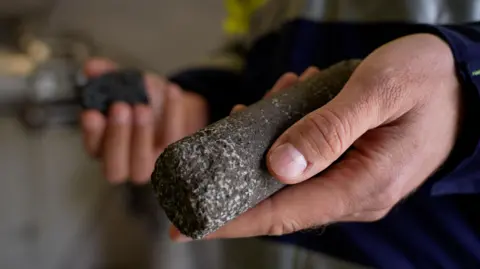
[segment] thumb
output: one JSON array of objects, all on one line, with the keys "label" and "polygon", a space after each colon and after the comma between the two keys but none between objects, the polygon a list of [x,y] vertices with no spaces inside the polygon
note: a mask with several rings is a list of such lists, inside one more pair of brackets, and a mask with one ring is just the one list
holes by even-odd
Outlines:
[{"label": "thumb", "polygon": [[366,99],[357,94],[350,94],[346,86],[338,96],[324,106],[307,115],[284,132],[271,147],[267,155],[267,166],[271,174],[285,184],[295,184],[311,178],[325,169],[342,156],[345,151],[363,134],[373,126],[378,118],[371,113],[372,109],[366,104]]}]

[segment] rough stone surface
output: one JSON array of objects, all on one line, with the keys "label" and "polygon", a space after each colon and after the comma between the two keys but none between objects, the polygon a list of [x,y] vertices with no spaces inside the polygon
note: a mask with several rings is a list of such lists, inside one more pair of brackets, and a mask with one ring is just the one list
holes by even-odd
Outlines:
[{"label": "rough stone surface", "polygon": [[134,69],[126,69],[107,73],[91,80],[82,88],[81,97],[81,102],[84,109],[92,109],[99,110],[101,113],[106,114],[111,104],[115,102],[122,101],[131,105],[140,103],[143,104],[148,104],[148,100],[142,72]]},{"label": "rough stone surface", "polygon": [[225,118],[169,146],[158,159],[152,177],[152,184],[159,203],[172,223],[185,235],[195,239],[202,238],[278,191],[284,186],[269,174],[266,168],[264,157],[268,149],[278,136],[294,123],[310,112],[322,106],[332,99],[342,88],[360,61],[352,60],[336,64],[308,80],[249,106],[247,109]]}]

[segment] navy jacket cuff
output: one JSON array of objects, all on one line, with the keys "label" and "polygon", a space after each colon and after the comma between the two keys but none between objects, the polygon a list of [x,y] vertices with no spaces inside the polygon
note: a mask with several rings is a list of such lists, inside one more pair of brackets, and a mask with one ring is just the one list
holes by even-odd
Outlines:
[{"label": "navy jacket cuff", "polygon": [[480,25],[474,24],[469,25],[447,26],[432,26],[433,32],[448,43],[452,51],[455,61],[457,76],[461,85],[464,98],[464,116],[460,133],[456,145],[453,150],[449,159],[436,176],[438,180],[434,180],[430,190],[432,195],[467,194],[480,193],[480,126],[479,122],[480,114]]},{"label": "navy jacket cuff", "polygon": [[243,103],[240,94],[240,88],[241,80],[240,75],[232,71],[212,68],[200,68],[198,69],[191,69],[171,75],[169,78],[170,81],[177,84],[184,90],[194,92],[202,96],[207,100],[209,107],[209,122],[211,123],[228,116],[234,105]]}]

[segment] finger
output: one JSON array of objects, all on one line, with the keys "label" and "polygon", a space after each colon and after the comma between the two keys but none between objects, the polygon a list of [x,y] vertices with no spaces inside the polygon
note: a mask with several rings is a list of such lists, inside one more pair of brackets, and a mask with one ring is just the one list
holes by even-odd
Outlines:
[{"label": "finger", "polygon": [[163,146],[162,143],[164,126],[164,122],[162,120],[164,116],[165,105],[166,101],[166,94],[169,83],[165,80],[153,73],[147,73],[144,78],[145,85],[151,109],[154,121],[154,154],[157,155],[161,152]]},{"label": "finger", "polygon": [[148,182],[150,176],[153,169],[154,158],[155,158],[153,150],[154,146],[154,135],[153,116],[151,108],[145,105],[136,105],[133,109],[133,130],[131,146],[130,166],[131,168],[130,174],[133,182],[140,184]]},{"label": "finger", "polygon": [[[281,90],[292,86],[297,82],[300,80],[304,80],[308,78],[313,75],[314,75],[321,71],[316,67],[309,67],[302,75],[299,80],[297,75],[291,72],[282,75],[272,88],[264,97],[267,97]],[[247,107],[243,105],[237,105],[232,109],[231,114],[239,111]]]},{"label": "finger", "polygon": [[104,173],[109,181],[113,183],[120,183],[125,181],[129,175],[130,171],[130,157],[129,155],[130,149],[132,118],[132,112],[130,106],[124,103],[116,103],[111,106],[109,113],[108,121],[103,146]]},{"label": "finger", "polygon": [[106,120],[104,116],[99,112],[95,110],[87,110],[82,113],[80,118],[82,130],[83,140],[84,145],[86,150],[89,155],[93,157],[97,157],[101,154],[100,150],[101,150],[102,137],[103,137],[106,126]]},{"label": "finger", "polygon": [[182,91],[177,85],[173,84],[168,84],[166,91],[166,101],[164,105],[164,111],[160,125],[162,125],[162,134],[161,139],[159,142],[159,148],[163,150],[165,148],[170,144],[176,141],[184,136],[186,128],[186,124],[183,105],[182,102]]},{"label": "finger", "polygon": [[265,94],[264,98],[270,96],[275,93],[280,91],[280,90],[293,86],[297,81],[298,83],[298,77],[295,73],[289,72],[281,76],[274,85],[270,91]]},{"label": "finger", "polygon": [[232,108],[232,109],[231,113],[229,114],[231,114],[242,111],[243,109],[247,108],[247,106],[240,104],[236,105]]},{"label": "finger", "polygon": [[375,109],[376,104],[368,105],[361,96],[353,98],[349,94],[350,89],[346,85],[338,96],[322,107],[310,113],[297,122],[279,137],[267,154],[267,166],[270,172],[278,179],[287,184],[294,184],[312,177],[322,171],[338,159],[352,144],[358,138],[368,130],[377,125],[378,119],[371,111]]},{"label": "finger", "polygon": [[116,69],[117,65],[112,61],[108,59],[102,58],[93,58],[86,62],[84,66],[84,71],[87,77],[94,78],[92,77],[97,77],[104,74],[105,73],[110,72]]},{"label": "finger", "polygon": [[184,103],[183,104],[184,110],[183,114],[186,115],[185,122],[186,120],[186,130],[185,136],[191,134],[204,127],[208,124],[209,115],[208,102],[204,97],[190,92],[184,91],[183,93],[184,97],[182,98]]},{"label": "finger", "polygon": [[[101,148],[102,138],[105,130],[106,124],[106,120],[104,116],[99,112],[94,110],[86,110],[81,112],[81,123],[83,132],[84,142],[87,152],[92,156],[98,157],[101,152]],[[116,68],[116,64],[108,59],[100,58],[94,58],[87,61],[84,66],[84,71],[87,76],[91,78],[94,77],[99,76]]]},{"label": "finger", "polygon": [[303,72],[303,73],[298,80],[303,81],[314,75],[318,74],[320,71],[317,67],[313,66],[308,68],[307,69],[307,70]]},{"label": "finger", "polygon": [[169,82],[161,77],[153,73],[145,73],[144,80],[145,86],[151,107],[153,108],[154,118],[160,118],[163,112],[163,106],[165,102],[166,97],[165,95],[166,89],[169,84]]}]

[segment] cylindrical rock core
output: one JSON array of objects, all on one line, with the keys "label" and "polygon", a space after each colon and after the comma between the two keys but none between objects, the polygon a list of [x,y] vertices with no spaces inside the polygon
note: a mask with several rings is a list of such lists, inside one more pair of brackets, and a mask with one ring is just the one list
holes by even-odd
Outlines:
[{"label": "cylindrical rock core", "polygon": [[157,160],[151,181],[160,206],[164,209],[167,216],[181,233],[194,239],[200,239],[211,233],[273,194],[285,186],[267,172],[265,156],[269,148],[284,131],[307,114],[323,106],[338,94],[361,60],[350,60],[338,63],[322,71],[318,74],[308,79],[258,102],[241,111],[214,123],[189,136],[170,145]]}]

